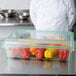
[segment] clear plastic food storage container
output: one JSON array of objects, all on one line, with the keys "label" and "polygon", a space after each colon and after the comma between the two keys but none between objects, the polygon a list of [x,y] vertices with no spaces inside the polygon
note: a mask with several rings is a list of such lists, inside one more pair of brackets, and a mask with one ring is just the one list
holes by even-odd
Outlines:
[{"label": "clear plastic food storage container", "polygon": [[13,32],[8,38],[9,39],[7,39],[3,42],[3,46],[6,50],[7,54],[8,57],[13,58],[20,58],[29,59],[33,59],[48,60],[61,60],[65,61],[69,60],[71,55],[72,51],[74,51],[74,36],[73,32],[69,32],[63,31],[62,32],[56,31],[44,31],[28,30],[17,30]]}]

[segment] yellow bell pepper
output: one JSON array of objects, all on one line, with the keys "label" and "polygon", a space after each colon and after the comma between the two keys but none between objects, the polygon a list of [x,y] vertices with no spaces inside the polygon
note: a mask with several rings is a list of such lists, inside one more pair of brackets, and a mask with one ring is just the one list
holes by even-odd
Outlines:
[{"label": "yellow bell pepper", "polygon": [[48,50],[50,50],[55,56],[58,52],[57,49],[52,48],[48,48]]},{"label": "yellow bell pepper", "polygon": [[55,56],[57,54],[57,50],[52,48],[49,48],[45,51],[44,56],[46,58],[54,58],[54,54]]}]

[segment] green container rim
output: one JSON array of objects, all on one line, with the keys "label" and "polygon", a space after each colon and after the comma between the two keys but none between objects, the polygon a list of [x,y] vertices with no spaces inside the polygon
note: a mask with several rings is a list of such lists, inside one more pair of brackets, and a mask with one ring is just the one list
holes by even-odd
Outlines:
[{"label": "green container rim", "polygon": [[[48,31],[42,30],[44,31],[40,30],[30,30],[18,29],[19,30],[15,30],[2,44],[3,47],[32,47],[45,48],[53,48],[60,49],[58,48],[65,49],[72,49],[70,50],[74,51],[74,33],[69,31]],[[69,33],[71,35],[71,39],[72,40],[68,41],[63,40],[65,41],[57,40],[56,41],[56,45],[57,44],[61,43],[68,44],[66,43],[63,42],[68,42],[69,45],[70,44],[70,47],[63,47],[59,46],[61,47],[57,46],[53,46],[43,45],[28,45],[14,44],[9,44],[9,42],[22,42],[33,43],[31,42],[38,43],[50,43],[50,41],[53,43],[55,42],[55,39],[54,41],[52,40],[53,41],[49,40],[51,41],[47,40],[39,40],[25,39],[17,39],[19,40],[15,39],[11,39],[11,36],[15,33],[17,32],[24,33],[33,33],[31,32],[36,33],[36,32],[41,33],[48,33],[52,32],[61,33],[65,33],[63,34]],[[71,43],[69,43],[69,42],[70,42]]]}]

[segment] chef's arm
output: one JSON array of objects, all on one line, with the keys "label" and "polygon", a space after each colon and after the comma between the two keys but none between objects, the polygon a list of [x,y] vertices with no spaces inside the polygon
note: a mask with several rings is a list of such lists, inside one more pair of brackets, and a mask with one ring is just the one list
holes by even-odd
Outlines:
[{"label": "chef's arm", "polygon": [[69,30],[71,30],[73,25],[74,25],[76,17],[75,12],[75,5],[73,0],[69,0],[69,5],[68,3],[69,8],[68,9],[68,14],[67,12],[68,16],[69,28],[68,26]]},{"label": "chef's arm", "polygon": [[35,1],[37,0],[32,0],[30,6],[30,16],[33,24],[36,25],[36,2]]}]

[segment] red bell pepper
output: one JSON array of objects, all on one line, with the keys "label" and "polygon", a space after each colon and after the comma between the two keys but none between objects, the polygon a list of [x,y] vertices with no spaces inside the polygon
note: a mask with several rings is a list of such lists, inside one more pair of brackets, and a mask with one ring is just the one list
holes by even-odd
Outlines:
[{"label": "red bell pepper", "polygon": [[63,60],[68,59],[70,51],[67,49],[60,49],[59,52],[59,58],[61,59],[65,59]]},{"label": "red bell pepper", "polygon": [[18,37],[21,39],[24,37],[22,36]]},{"label": "red bell pepper", "polygon": [[44,57],[44,49],[38,49],[35,54],[36,58],[39,58],[40,59]]},{"label": "red bell pepper", "polygon": [[19,48],[11,48],[11,52],[12,56],[16,57],[16,56],[20,54],[21,49]]},{"label": "red bell pepper", "polygon": [[23,58],[29,58],[30,56],[29,48],[22,48],[21,55]]}]

